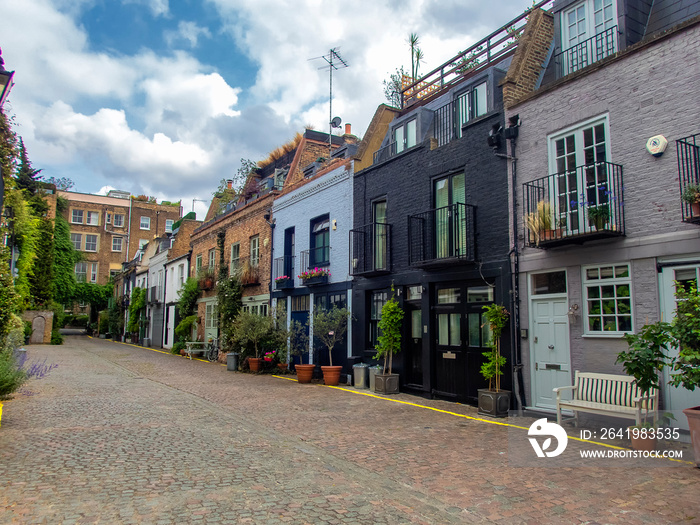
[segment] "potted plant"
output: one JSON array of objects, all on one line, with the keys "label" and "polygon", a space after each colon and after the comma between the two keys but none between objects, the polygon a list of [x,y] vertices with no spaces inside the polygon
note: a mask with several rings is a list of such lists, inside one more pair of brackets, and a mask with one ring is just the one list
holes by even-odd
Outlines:
[{"label": "potted plant", "polygon": [[262,316],[245,311],[241,311],[234,320],[232,334],[234,342],[241,346],[253,345],[255,357],[250,357],[249,360],[250,371],[255,372],[260,371],[260,367],[262,360],[260,356],[260,344],[264,338],[268,337],[270,333],[274,328],[273,319],[269,316]]},{"label": "potted plant", "polygon": [[308,325],[298,322],[300,321],[292,320],[288,329],[287,334],[288,348],[290,357],[298,355],[300,363],[295,365],[298,383],[310,383],[313,376],[315,365],[311,364],[303,364],[303,355],[308,352],[309,347],[308,344],[309,340],[308,335]]},{"label": "potted plant", "polygon": [[381,312],[381,317],[378,323],[378,329],[380,334],[377,339],[376,350],[376,359],[384,359],[383,369],[381,374],[377,373],[374,378],[375,392],[389,394],[399,392],[399,375],[392,372],[393,356],[401,350],[402,321],[404,316],[404,312],[400,307],[394,293],[394,289],[392,285],[392,296],[383,306]]},{"label": "potted plant", "polygon": [[[671,324],[671,335],[680,352],[672,361],[673,372],[669,383],[676,387],[681,386],[687,390],[694,391],[696,387],[700,387],[700,294],[696,283],[685,288],[682,283],[676,282],[676,315]],[[695,457],[696,466],[700,467],[700,405],[683,410],[688,420]]]},{"label": "potted plant", "polygon": [[495,417],[507,417],[510,404],[510,391],[502,390],[500,386],[500,379],[503,374],[502,369],[506,362],[506,358],[500,354],[500,341],[502,333],[508,322],[509,313],[503,305],[492,304],[483,307],[485,318],[490,327],[491,337],[488,343],[490,350],[482,354],[487,360],[481,367],[481,373],[489,382],[489,389],[478,389],[478,413],[482,415],[489,415]]},{"label": "potted plant", "polygon": [[307,286],[311,286],[315,285],[326,284],[330,275],[330,270],[325,268],[320,268],[316,267],[302,273],[297,277],[301,279],[303,284]]},{"label": "potted plant", "polygon": [[534,242],[537,247],[542,240],[549,240],[552,236],[552,231],[553,217],[550,202],[542,200],[537,203],[536,211],[526,214],[525,221],[530,233],[530,242]]},{"label": "potted plant", "polygon": [[681,196],[682,200],[691,206],[692,217],[700,217],[700,185],[696,184],[690,184],[683,189]]},{"label": "potted plant", "polygon": [[587,211],[589,220],[593,225],[597,231],[604,230],[610,219],[610,206],[607,204],[599,204],[601,205],[593,206],[589,207]]},{"label": "potted plant", "polygon": [[[635,383],[644,396],[648,396],[660,388],[659,374],[667,363],[666,352],[671,338],[669,334],[670,326],[666,323],[661,322],[643,326],[637,334],[625,334],[625,339],[628,344],[628,349],[619,353],[615,363],[622,363],[625,373],[635,379]],[[656,433],[643,433],[638,432],[630,432],[632,447],[636,450],[645,450],[650,451],[656,449]],[[629,429],[648,428],[652,426],[647,421],[647,412],[645,412],[641,427],[633,426]]]},{"label": "potted plant", "polygon": [[321,367],[323,374],[325,384],[331,386],[337,386],[339,381],[340,374],[342,370],[342,366],[333,366],[332,350],[338,342],[342,341],[344,335],[347,330],[348,319],[350,314],[346,308],[339,308],[335,305],[329,310],[325,311],[315,308],[313,322],[313,335],[321,341],[328,351],[330,365]]},{"label": "potted plant", "polygon": [[293,281],[292,277],[285,275],[278,277],[274,279],[276,289],[286,289],[293,288]]}]

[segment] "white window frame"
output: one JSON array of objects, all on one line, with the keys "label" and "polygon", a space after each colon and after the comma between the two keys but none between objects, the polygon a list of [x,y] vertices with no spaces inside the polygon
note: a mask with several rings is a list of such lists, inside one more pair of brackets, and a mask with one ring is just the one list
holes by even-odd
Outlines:
[{"label": "white window frame", "polygon": [[87,282],[87,275],[88,269],[87,262],[82,261],[75,264],[74,271],[77,282]]},{"label": "white window frame", "polygon": [[[575,200],[577,213],[578,226],[571,224],[571,220],[566,215],[576,213],[571,210],[559,210],[559,214],[554,219],[557,226],[562,228],[569,234],[575,234],[585,231],[584,224],[586,217],[585,208],[598,203],[587,202],[586,179],[585,170],[581,169],[586,163],[584,142],[583,135],[585,130],[596,127],[600,124],[604,125],[605,143],[604,162],[611,162],[611,141],[609,119],[609,114],[607,113],[579,123],[547,136],[549,167],[549,173],[553,175],[573,169],[567,165],[563,171],[558,169],[556,142],[572,135],[574,136],[574,164],[573,168],[576,172],[577,178],[577,188],[575,193],[567,192],[569,196],[565,202],[571,202]],[[556,195],[549,195],[554,203],[559,197],[560,188],[554,184]],[[566,226],[559,220],[566,219]],[[610,195],[611,200],[616,196]],[[615,220],[614,215],[610,220]]]},{"label": "white window frame", "polygon": [[165,232],[170,233],[171,233],[173,229],[173,225],[175,221],[171,219],[166,219],[165,222]]},{"label": "white window frame", "polygon": [[97,283],[98,279],[98,263],[90,263],[90,282],[93,283]]},{"label": "white window frame", "polygon": [[91,211],[87,211],[86,214],[86,219],[85,223],[86,225],[97,226],[99,225],[99,212]]},{"label": "white window frame", "polygon": [[259,247],[260,246],[259,239],[259,234],[254,236],[250,237],[250,265],[255,267],[259,265],[260,258]]},{"label": "white window frame", "polygon": [[113,225],[115,227],[123,227],[124,225],[124,217],[126,217],[122,214],[116,214],[115,212],[114,216]]},{"label": "white window frame", "polygon": [[84,210],[73,209],[71,212],[71,223],[76,224],[83,224],[84,218]]},{"label": "white window frame", "polygon": [[[99,236],[96,234],[86,234],[85,237],[85,247],[84,251],[89,252],[97,252],[99,247]],[[90,243],[88,239],[92,237],[94,237],[94,249],[91,249],[88,247]]]},{"label": "white window frame", "polygon": [[[596,62],[617,51],[619,46],[619,35],[617,30],[611,35],[605,35],[595,39],[584,46],[584,42],[618,25],[617,0],[584,0],[563,10],[560,15],[561,36],[561,48],[564,53],[562,57],[565,74],[569,74]],[[573,13],[575,17],[576,34],[572,36],[570,17]],[[604,18],[607,8],[612,12],[610,17]],[[596,2],[601,2],[601,10],[596,9]],[[572,49],[581,46],[575,51],[565,52]],[[603,17],[596,18],[596,14],[602,14]],[[607,7],[602,3],[608,3]],[[578,17],[582,14],[583,18]]]},{"label": "white window frame", "polygon": [[184,263],[179,265],[178,266],[178,282],[180,287],[182,287],[184,283]]},{"label": "white window frame", "polygon": [[[631,262],[625,261],[623,262],[600,264],[582,266],[583,320],[584,336],[595,337],[621,337],[627,333],[633,333],[635,328],[634,315],[634,304],[632,274],[632,267]],[[603,304],[602,287],[610,287],[614,287],[614,294],[606,299],[615,302],[615,314],[606,314]],[[588,271],[598,269],[598,273],[612,267],[613,277],[602,277],[597,279],[588,277]],[[601,330],[591,330],[589,316],[598,317],[599,314],[601,318]],[[629,317],[629,330],[617,330],[619,317]],[[614,317],[616,324],[616,330],[605,330],[606,324],[605,320],[606,316],[610,318]],[[600,314],[590,312],[591,304],[600,300]],[[629,301],[629,313],[618,311],[622,301]],[[615,277],[616,272],[623,267],[627,267],[627,277]],[[589,289],[599,288],[599,297],[589,297]],[[618,295],[619,287],[628,286],[628,295]]]},{"label": "white window frame", "polygon": [[392,131],[392,139],[396,144],[395,149],[396,149],[395,153],[397,154],[409,149],[417,144],[417,135],[418,131],[417,126],[417,117],[405,121],[399,125],[396,126]]},{"label": "white window frame", "polygon": [[146,216],[141,216],[140,219],[140,229],[143,230],[150,230],[151,220],[151,218]]},{"label": "white window frame", "polygon": [[203,262],[203,258],[202,254],[198,254],[196,257],[195,263],[195,267],[196,275],[197,273],[198,275],[202,268]]},{"label": "white window frame", "polygon": [[110,213],[106,213],[106,224],[111,224],[112,220],[112,214]]},{"label": "white window frame", "polygon": [[215,268],[216,266],[216,250],[217,249],[213,248],[208,251],[208,269],[211,270]]},{"label": "white window frame", "polygon": [[[70,234],[71,238],[71,242],[73,245],[75,250],[80,251],[82,251],[82,234],[80,233],[72,233]],[[77,244],[76,246],[76,242],[77,240]]]},{"label": "white window frame", "polygon": [[[122,237],[118,236],[113,236],[112,239],[112,252],[122,252],[123,246],[123,241]],[[118,244],[118,248],[116,247]]]},{"label": "white window frame", "polygon": [[239,268],[240,264],[240,242],[236,242],[231,244],[230,251],[230,258],[229,269],[231,275]]}]

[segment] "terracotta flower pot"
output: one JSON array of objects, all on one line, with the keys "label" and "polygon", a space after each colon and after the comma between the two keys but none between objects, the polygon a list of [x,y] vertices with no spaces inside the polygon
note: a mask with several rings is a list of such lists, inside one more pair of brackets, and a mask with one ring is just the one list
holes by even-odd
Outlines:
[{"label": "terracotta flower pot", "polygon": [[700,468],[700,406],[686,409],[682,410],[688,420],[689,429],[695,457],[695,465]]},{"label": "terracotta flower pot", "polygon": [[249,358],[249,365],[251,372],[257,372],[260,370],[261,366],[262,358]]},{"label": "terracotta flower pot", "polygon": [[297,374],[297,381],[300,383],[310,383],[312,378],[315,365],[309,364],[299,364],[294,366]]},{"label": "terracotta flower pot", "polygon": [[329,386],[337,386],[339,382],[339,379],[342,368],[341,366],[321,366],[324,378],[324,383]]},{"label": "terracotta flower pot", "polygon": [[286,363],[278,363],[278,365],[277,365],[280,370],[287,370],[288,364]]},{"label": "terracotta flower pot", "polygon": [[638,429],[638,434],[635,438],[633,426],[629,430],[630,434],[630,438],[632,449],[636,451],[646,451],[650,452],[656,449],[657,441],[655,435],[653,438],[648,436],[642,437],[641,432],[642,429]]}]

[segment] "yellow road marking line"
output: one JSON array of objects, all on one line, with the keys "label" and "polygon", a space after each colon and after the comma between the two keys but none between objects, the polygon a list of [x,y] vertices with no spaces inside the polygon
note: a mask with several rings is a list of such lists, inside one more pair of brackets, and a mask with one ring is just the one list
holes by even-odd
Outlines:
[{"label": "yellow road marking line", "polygon": [[[324,385],[318,385],[355,394],[415,407],[429,410],[474,421],[487,423],[495,425],[519,429],[520,430],[529,430],[529,427],[525,427],[509,423],[499,422],[471,416],[415,403],[380,396],[370,393],[353,390],[341,387]],[[619,450],[630,450],[630,449],[611,444],[594,441],[572,436],[567,433],[568,439]],[[671,458],[657,457],[653,459],[665,459],[694,466],[694,462]],[[281,376],[272,376],[274,377],[287,379]]]}]

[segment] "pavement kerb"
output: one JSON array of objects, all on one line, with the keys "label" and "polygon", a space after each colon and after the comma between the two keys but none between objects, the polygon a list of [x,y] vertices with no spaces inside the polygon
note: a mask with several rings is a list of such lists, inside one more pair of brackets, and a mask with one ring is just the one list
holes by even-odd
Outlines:
[{"label": "pavement kerb", "polygon": [[[525,427],[517,425],[470,416],[437,408],[378,395],[367,392],[362,392],[342,387],[326,385],[315,385],[318,386],[334,389],[358,395],[366,396],[377,399],[415,407],[473,421],[506,427],[520,430],[529,431],[529,427]],[[620,450],[631,450],[625,447],[585,439],[567,434],[568,439],[576,441],[613,449]],[[182,357],[188,359],[187,356],[183,356],[160,350],[129,343],[114,341],[112,340],[113,343],[121,344],[164,354],[176,357]],[[695,466],[694,462],[672,458],[656,457],[655,459],[661,459]],[[290,381],[297,381],[296,379],[272,374],[272,378],[283,379]],[[197,358],[190,359],[206,363],[211,362]],[[221,366],[226,366],[225,364],[219,363],[215,363]],[[93,339],[90,335],[89,338]]]}]

